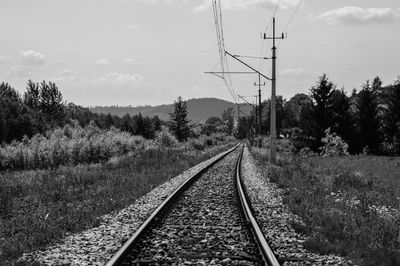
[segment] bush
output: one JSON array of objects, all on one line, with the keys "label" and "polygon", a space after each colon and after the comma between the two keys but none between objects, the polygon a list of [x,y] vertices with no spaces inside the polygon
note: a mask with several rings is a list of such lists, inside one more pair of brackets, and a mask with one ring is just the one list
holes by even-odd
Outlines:
[{"label": "bush", "polygon": [[162,148],[169,147],[175,147],[178,145],[178,141],[172,133],[165,127],[163,127],[162,130],[156,133],[155,142],[155,144],[159,147],[164,147]]},{"label": "bush", "polygon": [[216,140],[215,140],[210,136],[203,136],[199,139],[206,145],[209,146],[213,146],[217,144]]},{"label": "bush", "polygon": [[15,169],[30,169],[56,167],[62,165],[73,165],[81,163],[88,163],[104,161],[109,159],[114,156],[119,156],[144,147],[146,142],[143,137],[132,135],[114,128],[107,130],[100,129],[93,122],[83,129],[77,122],[70,125],[66,125],[62,128],[57,128],[48,132],[44,135],[38,134],[29,139],[25,138],[20,142],[15,142],[0,147],[0,170]]},{"label": "bush", "polygon": [[227,137],[226,134],[222,133],[214,133],[210,135],[212,138],[219,142],[225,142]]},{"label": "bush", "polygon": [[294,150],[296,153],[301,151],[304,148],[313,149],[313,151],[315,147],[314,146],[315,140],[313,137],[305,135],[300,128],[293,128],[291,131],[290,139],[293,145]]},{"label": "bush", "polygon": [[344,142],[340,136],[336,135],[336,133],[332,133],[330,132],[330,128],[329,128],[325,130],[325,137],[321,140],[324,144],[325,145],[320,148],[321,152],[321,155],[324,156],[348,155],[348,145],[345,141]]},{"label": "bush", "polygon": [[198,150],[202,151],[204,150],[206,145],[200,140],[199,139],[191,138],[190,140],[189,138],[188,144],[190,148],[194,150]]}]

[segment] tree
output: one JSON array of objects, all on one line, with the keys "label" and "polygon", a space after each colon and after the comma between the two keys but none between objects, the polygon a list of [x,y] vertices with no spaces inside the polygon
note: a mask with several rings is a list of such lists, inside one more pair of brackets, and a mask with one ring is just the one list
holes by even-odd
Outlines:
[{"label": "tree", "polygon": [[376,93],[372,89],[369,81],[365,81],[367,82],[362,86],[362,90],[358,93],[356,105],[357,109],[357,118],[358,134],[360,138],[360,142],[363,148],[367,147],[370,152],[375,154],[378,153],[380,142],[379,128],[378,111],[378,106],[377,102]]},{"label": "tree", "polygon": [[190,131],[189,124],[190,121],[187,119],[188,113],[187,109],[187,105],[185,101],[183,101],[181,96],[180,95],[174,103],[174,111],[168,115],[170,115],[169,127],[170,129],[179,141],[183,141],[187,139],[189,135]]},{"label": "tree", "polygon": [[350,99],[346,94],[343,89],[339,90],[334,90],[332,94],[332,119],[331,128],[332,132],[337,133],[345,142],[349,144],[349,148],[352,153],[359,152],[358,137],[354,134],[355,130],[355,122],[350,111],[351,104]]},{"label": "tree", "polygon": [[18,140],[22,139],[25,134],[29,137],[32,136],[33,132],[32,119],[32,113],[30,109],[23,103],[22,99],[16,90],[7,83],[0,83],[0,143],[5,142],[10,142],[13,140]]},{"label": "tree", "polygon": [[40,85],[40,109],[42,113],[46,118],[48,123],[52,126],[58,126],[62,125],[65,113],[64,114],[65,108],[65,104],[63,101],[63,97],[61,93],[55,83],[51,82],[50,81],[48,85],[44,80]]},{"label": "tree", "polygon": [[41,95],[39,84],[37,83],[35,83],[30,80],[28,80],[26,91],[25,91],[23,99],[26,106],[37,112],[40,111],[40,93]]},{"label": "tree", "polygon": [[201,132],[201,133],[206,135],[208,136],[212,134],[213,133],[221,132],[225,132],[228,130],[221,118],[216,116],[212,116],[214,117],[210,117],[205,121],[205,125],[203,125]]},{"label": "tree", "polygon": [[230,134],[232,134],[234,125],[234,116],[235,112],[233,108],[231,107],[229,107],[229,108],[223,111],[222,116],[221,116],[223,121],[227,127],[228,131],[227,133]]},{"label": "tree", "polygon": [[384,112],[383,123],[384,134],[386,139],[385,141],[393,144],[397,151],[397,153],[400,153],[400,76],[394,83],[390,85],[385,88],[387,97],[385,99],[383,111]]},{"label": "tree", "polygon": [[250,137],[250,133],[252,126],[251,117],[240,117],[239,122],[238,120],[237,137],[239,139],[243,139],[247,137],[248,138]]},{"label": "tree", "polygon": [[329,80],[326,74],[323,74],[319,79],[316,85],[311,88],[311,96],[315,103],[314,108],[314,117],[316,121],[317,128],[316,129],[316,139],[320,140],[324,135],[325,130],[331,126],[332,118],[332,106],[333,98],[332,96],[336,86]]},{"label": "tree", "polygon": [[312,103],[312,99],[307,95],[302,93],[294,95],[290,100],[286,102],[284,109],[284,114],[283,127],[286,128],[290,128],[299,127],[300,125],[300,116],[301,108],[307,103]]},{"label": "tree", "polygon": [[[261,124],[261,130],[262,134],[269,134],[270,130],[270,119],[271,103],[270,99],[267,100],[262,102]],[[284,116],[284,111],[285,101],[282,96],[278,95],[276,98],[276,124],[277,136],[279,137],[281,133],[283,124]]]}]

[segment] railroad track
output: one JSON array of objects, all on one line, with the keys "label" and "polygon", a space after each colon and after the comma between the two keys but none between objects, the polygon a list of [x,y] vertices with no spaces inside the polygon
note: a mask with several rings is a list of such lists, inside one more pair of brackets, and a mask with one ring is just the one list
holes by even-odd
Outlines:
[{"label": "railroad track", "polygon": [[240,176],[240,167],[243,150],[242,146],[236,146],[218,160],[195,175],[180,187],[160,205],[146,221],[115,255],[106,266],[123,265],[223,265],[280,265],[268,245],[252,214]]}]

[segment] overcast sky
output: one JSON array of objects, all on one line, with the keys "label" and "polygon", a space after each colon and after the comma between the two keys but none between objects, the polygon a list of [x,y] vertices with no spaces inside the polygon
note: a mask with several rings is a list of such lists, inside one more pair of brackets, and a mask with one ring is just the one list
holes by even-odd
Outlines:
[{"label": "overcast sky", "polygon": [[[23,93],[28,79],[35,81],[50,80],[56,82],[67,101],[82,105],[152,105],[170,103],[180,95],[185,98],[216,97],[234,101],[221,79],[203,73],[212,69],[218,61],[218,52],[211,0],[0,0],[0,81],[8,82]],[[400,73],[399,65],[400,53],[400,4],[398,0],[304,0],[287,29],[288,38],[279,44],[278,55],[278,82],[277,93],[288,98],[299,92],[307,92],[322,73],[326,73],[340,88],[344,86],[347,91],[357,88],[366,80],[379,75],[386,84],[392,82]],[[261,41],[260,34],[265,31],[275,7],[276,0],[222,0],[226,51],[236,54],[256,56],[271,54],[270,43]],[[280,0],[276,15],[278,32],[283,31],[300,0]],[[255,75],[234,75],[232,79],[236,94],[252,95],[256,92],[252,82],[256,81]],[[256,59],[244,59],[250,64],[262,70],[267,76],[271,75],[271,61],[260,62]],[[237,62],[229,60],[230,70],[244,70]],[[266,82],[263,92],[264,99],[270,95],[270,82]]]}]

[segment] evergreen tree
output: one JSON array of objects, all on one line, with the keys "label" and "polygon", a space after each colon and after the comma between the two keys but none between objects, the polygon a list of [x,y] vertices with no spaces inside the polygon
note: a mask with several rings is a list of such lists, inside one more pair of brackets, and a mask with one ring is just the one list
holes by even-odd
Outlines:
[{"label": "evergreen tree", "polygon": [[162,122],[160,118],[156,115],[157,116],[154,116],[151,120],[153,127],[154,133],[161,130],[162,124]]},{"label": "evergreen tree", "polygon": [[400,77],[393,83],[395,84],[389,85],[386,89],[386,93],[387,95],[385,103],[386,107],[387,107],[384,112],[385,114],[383,120],[383,127],[385,135],[386,141],[393,144],[396,148],[398,154],[400,154]]},{"label": "evergreen tree", "polygon": [[332,94],[332,120],[331,131],[334,132],[342,138],[345,142],[349,144],[349,149],[351,153],[359,152],[358,137],[354,134],[355,130],[355,122],[350,111],[351,104],[350,99],[343,90],[334,90]]},{"label": "evergreen tree", "polygon": [[316,135],[314,137],[319,141],[325,134],[325,130],[331,126],[332,118],[332,105],[333,99],[332,95],[334,91],[336,86],[329,80],[326,74],[323,74],[319,79],[316,85],[311,88],[311,96],[315,103],[314,108],[314,116],[317,127],[315,130]]},{"label": "evergreen tree", "polygon": [[0,143],[5,142],[10,142],[13,140],[18,140],[22,139],[25,134],[29,137],[32,136],[33,132],[32,119],[32,113],[30,109],[24,104],[20,96],[17,91],[8,84],[4,82],[0,84]]},{"label": "evergreen tree", "polygon": [[380,142],[379,128],[378,111],[378,106],[377,102],[376,93],[372,89],[368,80],[362,87],[362,90],[358,93],[356,106],[357,108],[357,116],[358,136],[359,134],[361,144],[363,148],[368,148],[369,151],[374,154],[378,153]]},{"label": "evergreen tree", "polygon": [[187,109],[187,105],[185,101],[183,101],[181,96],[179,96],[177,100],[177,101],[174,102],[174,110],[170,115],[169,127],[171,131],[179,141],[183,141],[187,139],[189,135],[190,130],[189,126],[189,122],[190,122],[187,118],[188,113]]},{"label": "evergreen tree", "polygon": [[43,115],[46,117],[47,121],[52,127],[57,125],[58,126],[62,125],[65,113],[64,114],[65,108],[65,104],[63,101],[63,97],[61,93],[55,83],[51,82],[50,81],[48,85],[44,80],[40,85],[40,109]]},{"label": "evergreen tree", "polygon": [[38,83],[35,83],[30,80],[29,79],[26,90],[23,97],[25,105],[37,112],[40,111],[40,88]]}]

